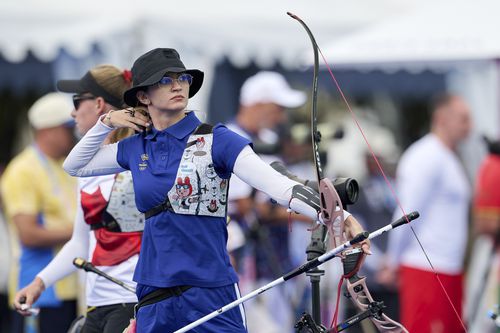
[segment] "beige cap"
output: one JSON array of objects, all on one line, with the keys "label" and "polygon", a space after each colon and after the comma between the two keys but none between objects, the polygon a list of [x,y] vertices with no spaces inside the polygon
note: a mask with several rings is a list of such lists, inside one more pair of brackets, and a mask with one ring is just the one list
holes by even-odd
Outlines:
[{"label": "beige cap", "polygon": [[259,103],[272,103],[289,108],[293,108],[301,106],[306,102],[307,98],[306,94],[301,91],[292,89],[282,75],[276,72],[262,71],[251,77],[246,80],[241,89],[240,96],[240,105],[249,106]]},{"label": "beige cap", "polygon": [[61,125],[70,125],[74,123],[71,113],[73,109],[70,99],[64,94],[53,92],[45,95],[36,101],[31,107],[28,112],[28,118],[32,126],[36,129],[42,129],[60,126]]}]

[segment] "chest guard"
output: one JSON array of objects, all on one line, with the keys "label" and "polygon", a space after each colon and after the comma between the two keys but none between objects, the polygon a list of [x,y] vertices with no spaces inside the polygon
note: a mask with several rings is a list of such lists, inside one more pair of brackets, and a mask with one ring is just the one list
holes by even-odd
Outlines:
[{"label": "chest guard", "polygon": [[223,179],[218,176],[215,170],[212,158],[213,130],[213,126],[206,124],[201,124],[189,138],[181,159],[174,184],[168,193],[168,199],[174,212],[180,214],[225,217],[227,209],[227,198],[229,179]]},{"label": "chest guard", "polygon": [[139,212],[135,204],[135,198],[133,186],[132,175],[130,171],[125,171],[117,175],[111,191],[110,197],[106,208],[102,217],[102,223],[108,230],[118,232],[132,232],[143,231],[145,218],[143,213]]}]

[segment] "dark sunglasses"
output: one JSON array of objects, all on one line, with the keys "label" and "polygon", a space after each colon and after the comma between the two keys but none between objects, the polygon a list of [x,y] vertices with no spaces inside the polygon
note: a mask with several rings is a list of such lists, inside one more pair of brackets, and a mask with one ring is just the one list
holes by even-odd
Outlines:
[{"label": "dark sunglasses", "polygon": [[193,76],[189,74],[185,73],[180,75],[176,79],[168,76],[163,77],[159,82],[159,84],[163,85],[172,86],[174,81],[177,81],[179,85],[191,85],[193,80]]},{"label": "dark sunglasses", "polygon": [[74,95],[72,98],[74,107],[76,111],[79,107],[81,102],[85,100],[92,100],[97,98],[97,97],[89,95]]},{"label": "dark sunglasses", "polygon": [[190,185],[185,185],[187,184],[183,185],[177,184],[176,187],[177,189],[181,189],[181,188],[185,189],[189,189],[190,187]]}]

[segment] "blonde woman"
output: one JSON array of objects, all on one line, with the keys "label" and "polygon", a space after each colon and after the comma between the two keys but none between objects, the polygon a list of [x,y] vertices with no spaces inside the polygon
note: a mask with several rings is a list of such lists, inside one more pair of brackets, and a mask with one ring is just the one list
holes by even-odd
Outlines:
[{"label": "blonde woman", "polygon": [[[117,174],[79,179],[79,204],[72,237],[55,258],[37,276],[28,286],[18,292],[15,299],[15,306],[21,314],[28,315],[27,311],[21,310],[20,298],[25,298],[29,307],[34,304],[44,290],[68,274],[76,270],[72,263],[75,257],[85,258],[101,270],[131,286],[135,286],[132,276],[138,259],[145,217],[135,208],[132,180],[130,172],[122,172]],[[60,91],[73,93],[74,109],[72,113],[78,131],[83,135],[95,124],[100,116],[112,110],[120,109],[124,106],[122,98],[124,92],[130,87],[131,79],[130,73],[109,65],[101,65],[90,70],[80,80],[62,80],[56,84]],[[97,275],[88,273],[86,283],[86,302],[88,307],[83,332],[121,332],[128,324],[133,315],[133,307],[137,301],[136,295]],[[119,129],[109,133],[105,140],[106,143],[113,143],[133,133],[131,129]]]}]

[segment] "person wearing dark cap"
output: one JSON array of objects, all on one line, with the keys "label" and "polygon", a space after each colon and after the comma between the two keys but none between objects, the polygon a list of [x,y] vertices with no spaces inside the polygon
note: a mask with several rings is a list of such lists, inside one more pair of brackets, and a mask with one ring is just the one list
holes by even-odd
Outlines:
[{"label": "person wearing dark cap", "polygon": [[[53,260],[41,271],[29,285],[18,292],[15,298],[15,305],[21,314],[29,314],[26,310],[21,309],[20,298],[26,298],[26,305],[30,307],[51,285],[77,269],[72,263],[75,257],[85,258],[103,272],[120,280],[131,287],[135,286],[132,277],[138,259],[145,216],[139,212],[135,205],[131,174],[127,171],[122,173],[79,179],[79,199],[72,237]],[[124,92],[131,86],[131,71],[124,71],[110,65],[100,65],[87,72],[81,79],[57,81],[57,88],[64,92],[73,93],[74,110],[72,114],[79,132],[82,136],[95,124],[100,116],[112,110],[120,109],[125,106],[122,97]],[[133,308],[137,301],[135,294],[108,280],[90,272],[86,277],[86,299],[87,311],[82,330],[87,333],[107,333],[122,332],[128,325],[133,315]],[[134,133],[131,129],[122,128],[109,133],[105,142],[113,143]],[[82,321],[78,321],[76,325],[82,325]]]},{"label": "person wearing dark cap", "polygon": [[[139,210],[145,213],[146,219],[141,252],[134,276],[139,301],[136,312],[137,332],[173,332],[240,297],[237,282],[237,276],[231,265],[226,248],[227,236],[226,223],[227,193],[229,178],[234,173],[253,186],[267,193],[279,203],[317,220],[318,214],[316,207],[300,200],[292,194],[293,190],[303,186],[276,172],[253,152],[250,141],[220,125],[213,126],[201,123],[193,112],[186,111],[188,100],[198,92],[203,83],[203,72],[196,69],[186,69],[175,49],[159,48],[147,52],[136,60],[132,68],[133,86],[123,94],[125,102],[132,107],[140,105],[147,107],[151,120],[131,108],[108,112],[82,139],[64,162],[64,169],[73,176],[88,176],[130,170],[133,176],[136,203]],[[191,332],[246,332],[244,309],[240,306],[227,311],[196,328]],[[101,145],[110,131],[121,127],[128,127],[141,132],[116,144]],[[350,237],[362,230],[358,223],[348,224],[347,233]]]}]

